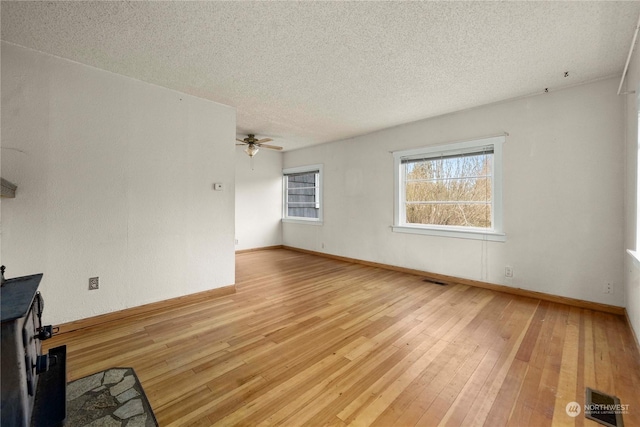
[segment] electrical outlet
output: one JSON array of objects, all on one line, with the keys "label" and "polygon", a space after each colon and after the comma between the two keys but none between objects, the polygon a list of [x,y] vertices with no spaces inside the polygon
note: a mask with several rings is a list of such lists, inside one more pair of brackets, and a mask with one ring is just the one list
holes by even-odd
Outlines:
[{"label": "electrical outlet", "polygon": [[235,245],[238,245],[239,243],[238,239],[235,239]]},{"label": "electrical outlet", "polygon": [[93,278],[89,278],[89,290],[95,290],[99,289],[99,277],[91,277]]},{"label": "electrical outlet", "polygon": [[611,283],[607,283],[604,285],[603,292],[605,294],[613,294],[613,286]]},{"label": "electrical outlet", "polygon": [[506,266],[505,269],[505,277],[510,278],[514,277],[513,276],[513,267],[509,266]]}]

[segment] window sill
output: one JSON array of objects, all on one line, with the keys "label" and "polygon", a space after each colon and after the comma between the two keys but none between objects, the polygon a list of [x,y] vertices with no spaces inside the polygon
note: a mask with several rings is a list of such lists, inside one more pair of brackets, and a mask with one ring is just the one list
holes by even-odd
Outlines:
[{"label": "window sill", "polygon": [[631,258],[633,261],[636,268],[640,268],[640,252],[629,249],[627,249],[627,253],[631,256]]},{"label": "window sill", "polygon": [[447,228],[404,226],[391,226],[394,232],[414,234],[419,234],[446,237],[480,240],[500,242],[506,242],[506,234],[493,231],[477,230],[470,230]]},{"label": "window sill", "polygon": [[286,218],[282,218],[282,222],[285,223],[305,224],[308,225],[320,226],[323,225],[323,222],[319,220],[309,219],[302,219]]}]

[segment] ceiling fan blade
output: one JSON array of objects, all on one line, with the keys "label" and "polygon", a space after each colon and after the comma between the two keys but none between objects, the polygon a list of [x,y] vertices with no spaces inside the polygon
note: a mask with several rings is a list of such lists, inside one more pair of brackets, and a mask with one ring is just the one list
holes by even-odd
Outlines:
[{"label": "ceiling fan blade", "polygon": [[247,143],[245,141],[240,139],[236,138],[236,141],[243,143]]},{"label": "ceiling fan blade", "polygon": [[244,143],[237,143],[234,145],[238,146],[247,145]]},{"label": "ceiling fan blade", "polygon": [[273,141],[271,138],[262,138],[264,139],[257,140],[256,143],[262,144],[263,143]]},{"label": "ceiling fan blade", "polygon": [[259,143],[255,144],[262,148],[265,148],[278,150],[282,150],[283,148],[278,146],[268,145]]}]

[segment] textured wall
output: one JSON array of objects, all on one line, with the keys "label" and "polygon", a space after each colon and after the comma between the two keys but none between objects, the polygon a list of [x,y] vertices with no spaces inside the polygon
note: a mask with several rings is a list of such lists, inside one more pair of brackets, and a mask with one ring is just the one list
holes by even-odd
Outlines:
[{"label": "textured wall", "polygon": [[[314,163],[324,163],[324,224],[320,226],[283,223],[283,242],[287,245],[361,259],[620,306],[624,305],[623,276],[623,125],[622,100],[616,94],[618,79],[610,79],[556,92],[500,103],[413,123],[338,142],[285,153],[284,168]],[[504,184],[503,191],[505,243],[398,233],[392,232],[393,212],[393,159],[390,151],[471,139],[498,134],[505,131],[510,133],[504,145]],[[602,288],[607,283],[613,283],[615,293],[605,295]],[[513,267],[514,278],[504,278],[505,265]]]},{"label": "textured wall", "polygon": [[[18,185],[17,198],[2,201],[2,263],[8,266],[8,277],[39,272],[45,273],[41,288],[46,301],[46,322],[60,323],[228,285],[234,284],[234,250],[235,112],[232,108],[111,73],[3,43],[2,50],[2,176]],[[100,290],[88,291],[88,278],[100,276]],[[212,191],[213,182],[221,182],[226,186],[223,192]]]}]

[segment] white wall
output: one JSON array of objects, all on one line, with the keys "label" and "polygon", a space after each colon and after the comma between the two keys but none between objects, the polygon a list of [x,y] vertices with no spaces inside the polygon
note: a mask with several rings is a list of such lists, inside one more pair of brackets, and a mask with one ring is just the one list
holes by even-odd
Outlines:
[{"label": "white wall", "polygon": [[252,249],[278,245],[282,244],[281,218],[282,214],[282,153],[265,149],[260,150],[258,154],[252,159],[243,151],[243,147],[239,146],[236,149],[236,192],[235,207],[237,250]]},{"label": "white wall", "polygon": [[[349,257],[510,286],[619,306],[623,305],[623,170],[623,126],[622,101],[616,94],[618,79],[609,79],[588,85],[483,107],[409,124],[346,140],[284,153],[284,168],[316,163],[324,163],[324,224],[320,226],[288,223],[283,224],[283,244],[291,246]],[[504,228],[507,235],[507,243],[395,233],[390,229],[393,219],[393,159],[390,151],[471,139],[498,134],[504,131],[509,132],[504,148]],[[614,295],[603,295],[603,286],[608,282],[614,284]],[[514,268],[514,278],[504,278],[504,268],[508,265]]]},{"label": "white wall", "polygon": [[[623,95],[625,106],[626,171],[625,190],[625,248],[640,251],[640,242],[636,242],[637,212],[637,183],[639,142],[638,137],[638,97],[640,97],[640,53],[636,47],[625,82],[626,86],[625,91],[635,91],[635,94]],[[625,289],[626,309],[637,338],[640,338],[640,263],[628,254],[625,254]]]},{"label": "white wall", "polygon": [[[45,320],[55,324],[234,284],[234,167],[235,109],[9,44],[2,43],[2,176],[18,185],[17,198],[2,200],[2,263],[8,266],[7,277],[43,272],[44,278],[41,287],[46,303]],[[100,290],[88,291],[88,278],[100,276]],[[222,182],[226,189],[221,192],[211,190],[214,182]]]}]

